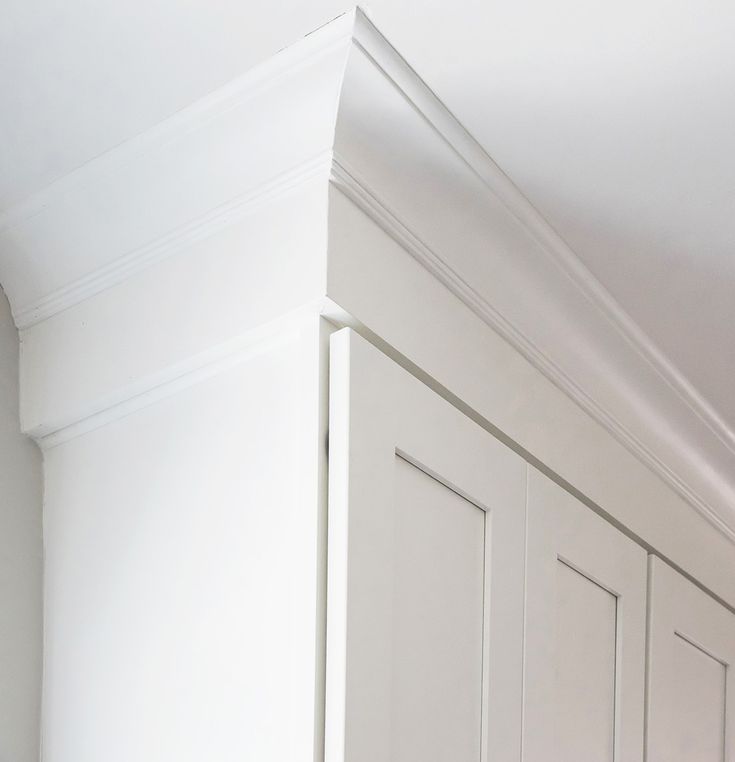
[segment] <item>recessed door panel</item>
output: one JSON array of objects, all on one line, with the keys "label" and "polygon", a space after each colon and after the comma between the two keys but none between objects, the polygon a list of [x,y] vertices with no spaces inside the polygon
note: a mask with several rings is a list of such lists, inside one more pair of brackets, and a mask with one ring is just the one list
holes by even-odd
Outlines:
[{"label": "recessed door panel", "polygon": [[729,762],[735,761],[735,680],[732,675],[735,662],[735,615],[662,561],[652,556],[649,564],[651,605],[649,628],[649,680],[647,762]]},{"label": "recessed door panel", "polygon": [[505,762],[520,758],[521,742],[526,464],[496,439],[353,332],[346,330],[333,334],[330,358],[330,452],[327,653],[326,762]]},{"label": "recessed door panel", "polygon": [[677,634],[674,639],[674,657],[675,669],[678,675],[676,692],[672,696],[677,715],[686,720],[677,724],[674,729],[680,759],[693,760],[700,762],[724,762],[725,717],[726,707],[726,666],[694,644]]},{"label": "recessed door panel", "polygon": [[[480,760],[485,540],[485,512],[397,455],[396,472],[393,620],[393,715],[401,720],[392,724],[392,746],[396,760]],[[428,722],[427,718],[441,718],[440,722]]]},{"label": "recessed door panel", "polygon": [[529,469],[527,543],[524,762],[641,762],[643,754],[643,722],[645,659],[646,552],[552,481],[534,469]]},{"label": "recessed door panel", "polygon": [[557,580],[555,651],[555,704],[556,747],[559,760],[585,760],[589,762],[614,762],[615,678],[617,629],[617,597],[560,559],[556,564]]}]

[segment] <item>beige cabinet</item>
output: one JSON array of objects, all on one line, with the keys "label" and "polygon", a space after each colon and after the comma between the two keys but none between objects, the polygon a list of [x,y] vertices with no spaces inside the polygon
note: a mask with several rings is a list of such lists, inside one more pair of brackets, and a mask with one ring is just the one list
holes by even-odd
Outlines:
[{"label": "beige cabinet", "polygon": [[649,661],[647,762],[734,762],[735,753],[735,614],[681,575],[660,559],[651,557],[649,568],[650,581]]},{"label": "beige cabinet", "polygon": [[735,762],[734,712],[735,615],[540,471],[449,402],[352,331],[344,329],[331,338],[326,733],[326,762],[644,762]]},{"label": "beige cabinet", "polygon": [[646,614],[646,554],[643,549],[534,468],[529,468],[525,663],[524,762],[641,762],[643,754],[643,739]]},{"label": "beige cabinet", "polygon": [[472,762],[517,760],[520,754],[524,552],[525,462],[491,435],[355,334],[345,331],[333,336],[331,360],[328,611],[327,651],[327,762]]}]

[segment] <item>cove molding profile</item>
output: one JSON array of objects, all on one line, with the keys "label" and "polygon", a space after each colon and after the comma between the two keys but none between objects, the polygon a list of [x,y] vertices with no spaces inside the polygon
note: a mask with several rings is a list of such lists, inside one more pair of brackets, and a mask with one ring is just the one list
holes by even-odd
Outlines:
[{"label": "cove molding profile", "polygon": [[0,216],[0,275],[21,333],[21,411],[24,430],[48,448],[155,400],[234,359],[305,311],[357,328],[605,514],[672,558],[698,558],[696,575],[724,598],[735,588],[721,567],[735,560],[735,445],[668,363],[530,203],[358,8],[332,21],[254,69],[157,126],[65,176]]}]

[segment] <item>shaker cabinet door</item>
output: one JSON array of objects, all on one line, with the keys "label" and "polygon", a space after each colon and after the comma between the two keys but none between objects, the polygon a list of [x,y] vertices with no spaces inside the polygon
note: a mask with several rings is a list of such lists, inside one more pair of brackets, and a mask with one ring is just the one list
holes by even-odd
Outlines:
[{"label": "shaker cabinet door", "polygon": [[529,468],[528,496],[524,745],[523,762],[640,762],[643,758],[647,556],[643,549],[534,468]]},{"label": "shaker cabinet door", "polygon": [[348,328],[331,338],[328,555],[326,762],[509,762],[520,759],[522,678],[526,466],[523,460],[459,411]]},{"label": "shaker cabinet door", "polygon": [[647,762],[735,762],[735,615],[658,558],[651,556],[649,565],[650,583],[650,615],[647,744]]}]

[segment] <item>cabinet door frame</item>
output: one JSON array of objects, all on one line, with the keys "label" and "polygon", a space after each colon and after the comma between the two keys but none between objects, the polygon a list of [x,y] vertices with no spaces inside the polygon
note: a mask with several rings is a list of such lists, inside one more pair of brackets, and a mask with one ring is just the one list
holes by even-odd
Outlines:
[{"label": "cabinet door frame", "polygon": [[667,746],[672,726],[677,720],[673,713],[672,698],[675,692],[676,667],[675,638],[679,637],[725,666],[725,698],[726,702],[724,722],[723,755],[724,762],[735,762],[735,614],[655,555],[649,556],[649,614],[647,702],[647,762],[668,762]]},{"label": "cabinet door frame", "polygon": [[380,512],[392,502],[392,481],[396,458],[402,458],[485,511],[485,563],[482,658],[481,762],[509,762],[520,759],[522,710],[522,678],[526,462],[473,421],[350,329],[342,329],[330,337],[330,406],[326,718],[325,762],[389,762],[391,755],[384,741],[390,720],[388,696],[389,632],[385,632],[387,591],[391,581],[391,568],[371,568],[371,533],[379,532],[391,516]]},{"label": "cabinet door frame", "polygon": [[643,759],[644,741],[647,565],[647,552],[608,522],[534,468],[529,466],[526,566],[526,626],[524,696],[524,762],[558,762],[552,751],[556,747],[556,738],[553,717],[555,676],[554,669],[554,641],[557,564],[561,562],[616,597],[615,670],[615,696],[613,746],[615,762],[639,762]]}]

